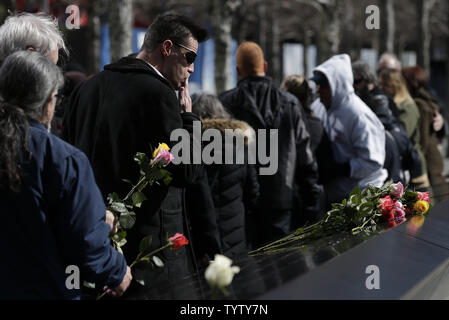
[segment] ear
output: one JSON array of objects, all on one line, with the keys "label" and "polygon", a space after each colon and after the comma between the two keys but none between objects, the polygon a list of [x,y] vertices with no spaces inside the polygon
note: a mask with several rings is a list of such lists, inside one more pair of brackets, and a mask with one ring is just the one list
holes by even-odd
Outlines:
[{"label": "ear", "polygon": [[240,70],[237,66],[236,69],[238,77],[242,76],[241,75],[241,74]]},{"label": "ear", "polygon": [[164,57],[167,57],[171,55],[171,52],[173,49],[174,44],[173,43],[171,40],[165,40],[162,44],[161,48],[161,52]]},{"label": "ear", "polygon": [[268,64],[267,61],[264,61],[264,73],[266,73],[268,68]]}]

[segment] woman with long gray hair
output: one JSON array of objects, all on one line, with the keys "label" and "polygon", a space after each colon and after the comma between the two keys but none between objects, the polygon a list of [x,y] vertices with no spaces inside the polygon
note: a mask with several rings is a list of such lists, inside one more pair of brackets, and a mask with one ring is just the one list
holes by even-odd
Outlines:
[{"label": "woman with long gray hair", "polygon": [[112,295],[121,295],[128,286],[131,279],[130,271],[124,258],[109,243],[108,235],[110,228],[105,221],[105,205],[95,182],[90,164],[83,153],[48,132],[54,111],[58,89],[63,85],[63,78],[57,66],[47,57],[38,52],[20,51],[7,57],[0,68],[0,217],[4,226],[3,231],[4,244],[0,272],[3,276],[0,294],[0,299],[81,299],[80,278],[103,286]]}]

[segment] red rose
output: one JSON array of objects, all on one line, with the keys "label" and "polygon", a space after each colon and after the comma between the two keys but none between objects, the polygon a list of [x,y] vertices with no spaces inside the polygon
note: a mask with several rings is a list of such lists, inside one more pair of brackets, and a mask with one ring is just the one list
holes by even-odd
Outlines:
[{"label": "red rose", "polygon": [[397,225],[395,221],[389,221],[387,225],[386,223],[386,229],[390,229],[396,227]]},{"label": "red rose", "polygon": [[394,220],[394,210],[389,210],[391,211],[387,211],[383,213],[383,217],[385,221],[390,221]]},{"label": "red rose", "polygon": [[380,209],[383,214],[385,214],[393,210],[394,208],[395,203],[394,202],[389,195],[388,195],[383,198],[380,199],[380,204],[378,208]]},{"label": "red rose", "polygon": [[184,246],[185,245],[189,244],[189,242],[187,238],[182,234],[176,233],[173,237],[169,238],[169,241],[173,244],[173,248],[174,250],[178,250]]},{"label": "red rose", "polygon": [[405,209],[406,216],[408,216],[412,215],[412,209],[408,207],[403,208]]}]

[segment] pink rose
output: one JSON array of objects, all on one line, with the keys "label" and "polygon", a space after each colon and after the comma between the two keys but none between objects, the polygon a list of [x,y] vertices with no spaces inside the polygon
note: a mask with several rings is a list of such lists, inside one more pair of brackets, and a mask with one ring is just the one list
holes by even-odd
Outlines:
[{"label": "pink rose", "polygon": [[396,184],[392,184],[391,189],[391,195],[396,198],[401,198],[403,196],[404,192],[404,187],[402,183],[400,182]]},{"label": "pink rose", "polygon": [[399,208],[395,208],[394,211],[395,220],[396,219],[400,219],[405,218],[406,214],[404,210]]},{"label": "pink rose", "polygon": [[429,204],[431,204],[430,196],[429,192],[416,192],[418,193],[417,200],[420,201],[420,200],[425,201]]},{"label": "pink rose", "polygon": [[398,201],[395,201],[394,207],[400,209],[404,210],[404,204],[403,206],[402,202]]},{"label": "pink rose", "polygon": [[405,217],[399,218],[395,217],[395,223],[398,225],[406,221],[406,218]]},{"label": "pink rose", "polygon": [[157,154],[156,158],[151,161],[151,164],[160,164],[165,167],[166,166],[173,161],[174,157],[170,152],[164,149],[163,149]]}]

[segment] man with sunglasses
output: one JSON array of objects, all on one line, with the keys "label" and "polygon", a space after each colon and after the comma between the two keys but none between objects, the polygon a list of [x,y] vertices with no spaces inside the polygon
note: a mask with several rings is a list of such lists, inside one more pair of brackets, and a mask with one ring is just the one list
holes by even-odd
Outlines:
[{"label": "man with sunglasses", "polygon": [[[199,43],[207,39],[207,31],[197,26],[188,18],[177,15],[164,15],[157,17],[146,33],[143,45],[136,57],[129,56],[107,66],[105,70],[75,89],[72,94],[69,108],[65,115],[63,137],[85,152],[90,159],[97,182],[104,197],[113,192],[124,197],[131,188],[123,179],[138,182],[139,168],[133,160],[137,152],[151,153],[150,146],[154,148],[163,143],[174,146],[169,137],[174,130],[183,128],[192,133],[193,121],[201,121],[192,112],[192,103],[189,93],[188,80],[193,71]],[[166,249],[159,257],[164,261],[164,267],[153,269],[150,264],[136,265],[133,269],[145,283],[149,283],[152,288],[165,287],[167,282],[174,283],[195,269],[195,257],[192,250],[194,237],[200,243],[207,243],[211,258],[219,249],[218,239],[209,226],[214,217],[202,216],[186,217],[184,194],[185,187],[195,182],[199,175],[202,166],[185,164],[178,165],[170,164],[167,168],[172,174],[173,179],[170,186],[154,186],[144,191],[148,199],[137,212],[137,223],[128,233],[124,254],[131,262],[137,256],[140,239],[152,235],[152,243],[149,252],[166,244],[167,238],[183,232],[192,244],[175,252]],[[127,294],[140,298],[147,297],[148,288],[133,284]],[[188,293],[179,290],[168,293],[167,297],[191,299]],[[198,233],[192,236],[190,228]],[[200,226],[192,225],[199,221]]]}]

